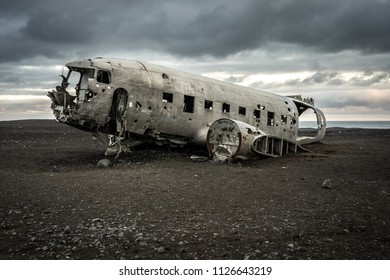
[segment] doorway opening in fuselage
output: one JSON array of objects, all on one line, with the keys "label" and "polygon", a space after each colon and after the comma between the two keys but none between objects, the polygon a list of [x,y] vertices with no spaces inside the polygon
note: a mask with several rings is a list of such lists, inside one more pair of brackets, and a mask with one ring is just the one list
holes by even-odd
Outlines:
[{"label": "doorway opening in fuselage", "polygon": [[299,117],[298,136],[301,137],[312,137],[316,135],[318,130],[318,126],[317,115],[314,110],[314,109],[311,108],[307,108]]}]

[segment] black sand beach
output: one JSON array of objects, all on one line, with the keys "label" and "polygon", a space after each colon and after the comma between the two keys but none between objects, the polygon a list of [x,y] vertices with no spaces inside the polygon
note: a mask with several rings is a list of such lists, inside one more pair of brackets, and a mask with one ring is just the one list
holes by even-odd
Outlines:
[{"label": "black sand beach", "polygon": [[[105,146],[90,134],[50,120],[0,122],[0,259],[390,259],[390,130],[352,129],[329,129],[322,143],[307,145],[311,153],[290,154],[285,157],[246,161],[235,164],[224,164],[190,161],[194,151],[145,147],[128,156],[112,157],[113,166],[106,169],[96,168],[97,162],[104,157]],[[331,188],[322,188],[325,179],[330,179]]]}]

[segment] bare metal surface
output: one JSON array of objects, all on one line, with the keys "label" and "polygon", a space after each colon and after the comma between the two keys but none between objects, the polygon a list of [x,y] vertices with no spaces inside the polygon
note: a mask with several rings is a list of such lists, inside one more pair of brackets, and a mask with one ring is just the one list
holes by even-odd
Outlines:
[{"label": "bare metal surface", "polygon": [[[74,61],[66,64],[69,71],[59,86],[48,94],[52,101],[53,113],[58,121],[84,130],[112,135],[114,139],[108,153],[127,151],[133,146],[145,141],[154,142],[161,145],[181,146],[192,144],[207,146],[211,156],[217,160],[227,160],[260,156],[280,156],[289,152],[295,152],[298,144],[305,144],[320,141],[325,136],[326,124],[324,113],[314,106],[314,99],[296,96],[292,98],[236,85],[164,67],[135,61],[112,59],[96,58]],[[298,136],[299,116],[307,110],[312,110],[317,118],[318,128],[315,136]],[[227,125],[233,129],[232,135],[220,129]]]}]

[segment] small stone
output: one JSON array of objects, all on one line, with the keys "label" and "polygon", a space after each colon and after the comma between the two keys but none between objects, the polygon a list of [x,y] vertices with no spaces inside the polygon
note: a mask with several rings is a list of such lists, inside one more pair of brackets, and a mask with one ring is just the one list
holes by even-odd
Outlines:
[{"label": "small stone", "polygon": [[162,246],[157,249],[158,253],[162,254],[165,253],[165,248]]},{"label": "small stone", "polygon": [[64,229],[64,233],[69,234],[71,231],[71,227],[70,226],[66,226]]},{"label": "small stone", "polygon": [[332,184],[330,179],[325,179],[327,180],[324,180],[322,184],[322,188],[329,189],[333,189]]},{"label": "small stone", "polygon": [[35,242],[37,239],[38,238],[34,236],[32,237],[31,238],[31,242]]},{"label": "small stone", "polygon": [[99,160],[98,164],[97,162],[97,167],[100,168],[110,168],[108,167],[112,166],[112,162],[110,160],[106,159],[101,159],[103,160]]},{"label": "small stone", "polygon": [[43,252],[44,251],[47,251],[48,250],[48,246],[46,246],[42,247]]},{"label": "small stone", "polygon": [[305,252],[306,250],[306,248],[302,246],[299,246],[295,249],[299,252]]}]

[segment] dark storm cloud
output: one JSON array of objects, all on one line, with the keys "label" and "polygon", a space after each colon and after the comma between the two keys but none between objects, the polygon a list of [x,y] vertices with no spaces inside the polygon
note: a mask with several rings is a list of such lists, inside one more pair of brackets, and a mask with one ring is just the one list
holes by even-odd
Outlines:
[{"label": "dark storm cloud", "polygon": [[147,49],[183,56],[192,57],[206,55],[221,57],[247,50],[252,50],[261,47],[266,48],[269,42],[287,43],[315,49],[325,52],[336,52],[344,50],[358,50],[364,52],[390,52],[390,35],[388,27],[390,23],[390,0],[367,1],[359,0],[335,1],[307,1],[303,0],[289,1],[244,0],[240,1],[85,1],[50,1],[38,0],[33,2],[17,0],[2,4],[0,15],[3,20],[16,18],[21,23],[18,28],[5,30],[0,27],[0,61],[15,61],[33,56],[53,57],[90,48],[101,52]]},{"label": "dark storm cloud", "polygon": [[327,83],[331,83],[337,80],[338,81],[340,81],[340,73],[334,72],[326,72],[321,71],[317,72],[307,78],[303,79],[302,82],[304,84],[319,84],[327,82]]},{"label": "dark storm cloud", "polygon": [[[384,84],[382,85],[390,84],[390,74],[386,72],[366,72],[361,75],[357,75],[348,78],[343,76],[341,73],[333,71],[318,71],[305,78],[301,79],[290,79],[284,82],[267,84],[263,81],[257,81],[251,84],[250,83],[250,87],[259,88],[266,87],[264,86],[275,88],[286,87],[303,87],[312,86],[316,87],[327,86],[341,86],[358,87],[362,87],[366,88],[372,86],[376,84]],[[226,80],[229,81],[230,78]]]},{"label": "dark storm cloud", "polygon": [[381,72],[379,73],[365,73],[365,75],[361,78],[355,77],[351,78],[350,82],[354,85],[357,86],[366,87],[379,83],[389,84],[390,82],[390,73]]},{"label": "dark storm cloud", "polygon": [[58,84],[60,71],[56,70],[46,67],[30,67],[30,68],[15,66],[4,65],[0,69],[0,95],[7,95],[11,94],[16,95],[31,94],[35,94],[42,95],[41,91],[34,92],[34,89],[53,88]]},{"label": "dark storm cloud", "polygon": [[349,94],[342,91],[331,95],[326,95],[328,96],[322,95],[318,96],[315,100],[317,103],[321,104],[321,108],[327,108],[340,109],[348,107],[358,107],[371,109],[381,111],[387,111],[388,113],[390,102],[390,96],[386,95],[383,95],[379,97],[375,98],[369,95],[362,93],[358,94],[355,92]]}]

